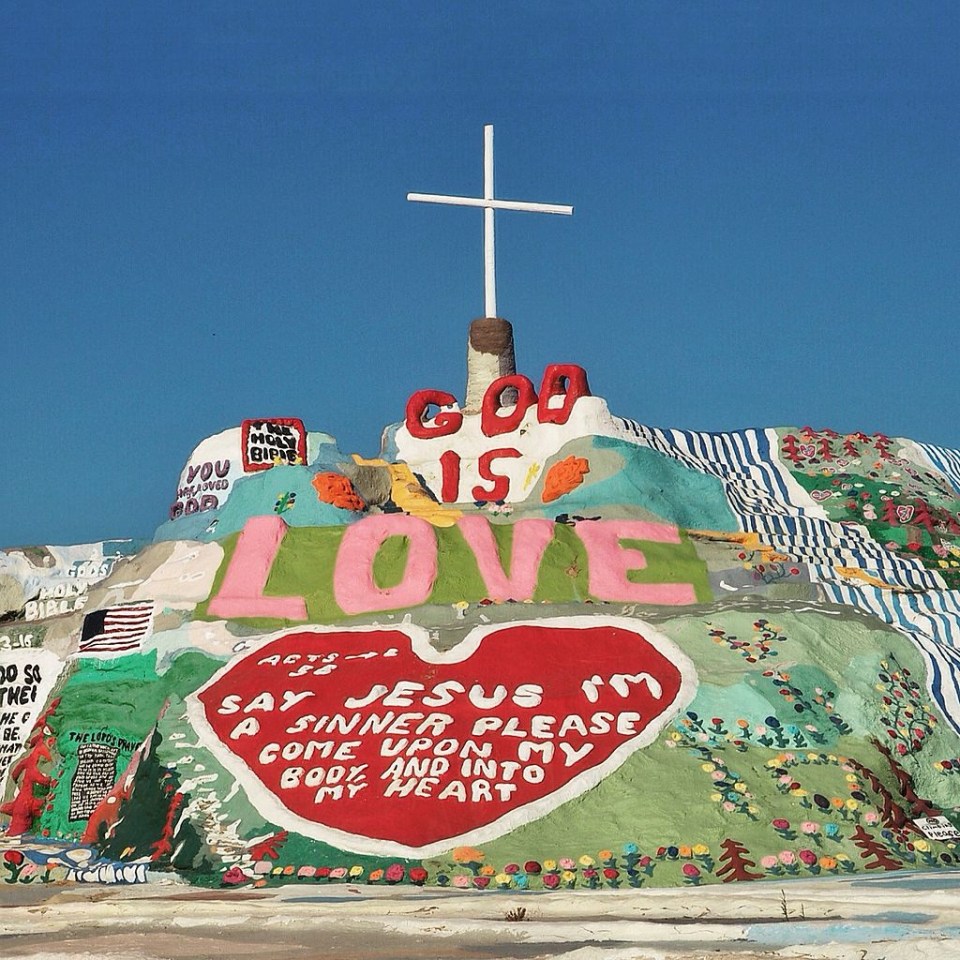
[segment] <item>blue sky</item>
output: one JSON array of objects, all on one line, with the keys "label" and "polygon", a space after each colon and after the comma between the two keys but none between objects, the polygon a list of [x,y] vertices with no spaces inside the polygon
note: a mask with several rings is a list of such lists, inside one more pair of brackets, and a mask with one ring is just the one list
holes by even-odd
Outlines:
[{"label": "blue sky", "polygon": [[953,3],[530,2],[192,3],[5,3],[0,10],[0,316],[7,441],[0,455],[0,544],[65,543],[150,534],[164,518],[185,458],[200,439],[250,417],[294,416],[337,437],[344,451],[374,456],[382,426],[399,419],[414,389],[437,386],[463,396],[466,326],[483,312],[481,212],[406,203],[407,191],[477,195],[482,186],[482,125],[495,123],[498,196],[576,205],[574,217],[498,214],[498,310],[515,324],[519,368],[536,382],[549,361],[579,361],[614,412],[654,425],[710,429],[789,424],[900,435],[960,448],[955,359],[960,237],[960,7]]}]

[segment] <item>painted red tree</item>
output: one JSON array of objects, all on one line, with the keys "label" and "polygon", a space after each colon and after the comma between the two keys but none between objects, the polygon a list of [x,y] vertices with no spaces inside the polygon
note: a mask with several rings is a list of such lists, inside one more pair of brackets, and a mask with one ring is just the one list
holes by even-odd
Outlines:
[{"label": "painted red tree", "polygon": [[783,437],[782,444],[782,454],[795,464],[800,463],[804,458],[800,451],[796,436],[789,434]]},{"label": "painted red tree", "polygon": [[[35,819],[39,816],[45,802],[46,788],[50,786],[51,778],[40,769],[40,762],[52,762],[50,749],[57,742],[46,722],[61,701],[57,698],[36,721],[27,742],[28,753],[11,768],[10,779],[17,784],[16,793],[10,801],[0,806],[0,812],[11,817],[5,833],[10,836],[18,836],[29,832]],[[37,795],[36,787],[41,787],[42,795]]]},{"label": "painted red tree", "polygon": [[[866,870],[883,869],[888,871],[900,869],[903,863],[893,857],[886,846],[866,832],[859,824],[850,838],[857,847],[862,851],[860,855],[865,862],[864,866]],[[869,861],[870,856],[875,859]]]},{"label": "painted red tree", "polygon": [[716,875],[723,878],[723,882],[744,881],[762,879],[764,874],[752,873],[747,868],[756,866],[755,861],[746,858],[749,851],[743,844],[730,838],[725,838],[721,844],[722,852],[719,857],[720,866],[716,871]]}]

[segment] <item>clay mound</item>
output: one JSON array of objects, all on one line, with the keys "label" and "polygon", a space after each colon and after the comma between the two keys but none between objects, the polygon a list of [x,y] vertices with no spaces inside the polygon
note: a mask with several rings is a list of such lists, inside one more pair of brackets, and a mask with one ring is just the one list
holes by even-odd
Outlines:
[{"label": "clay mound", "polygon": [[491,384],[468,413],[443,391],[417,391],[374,461],[343,454],[332,437],[289,417],[248,420],[197,445],[180,474],[168,515],[151,543],[124,541],[0,552],[0,761],[2,860],[10,883],[50,880],[143,881],[149,871],[172,868],[199,884],[353,883],[435,885],[469,889],[587,890],[954,866],[960,761],[957,641],[960,631],[960,452],[873,433],[844,434],[807,427],[711,433],[658,429],[613,416],[573,365],[554,365],[538,385],[512,372]]}]

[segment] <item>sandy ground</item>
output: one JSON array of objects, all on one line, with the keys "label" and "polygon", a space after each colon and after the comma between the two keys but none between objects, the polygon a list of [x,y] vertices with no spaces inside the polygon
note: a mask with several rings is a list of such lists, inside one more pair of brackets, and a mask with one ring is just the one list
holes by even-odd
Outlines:
[{"label": "sandy ground", "polygon": [[[842,960],[960,960],[960,871],[749,883],[700,888],[546,893],[451,892],[433,889],[295,885],[272,890],[199,890],[166,879],[135,886],[16,886],[0,890],[0,958],[139,960],[194,958],[281,960],[344,957],[366,960],[445,958],[452,960],[527,960],[562,957],[566,960],[749,960],[773,957]],[[523,919],[510,919],[523,909]]]}]

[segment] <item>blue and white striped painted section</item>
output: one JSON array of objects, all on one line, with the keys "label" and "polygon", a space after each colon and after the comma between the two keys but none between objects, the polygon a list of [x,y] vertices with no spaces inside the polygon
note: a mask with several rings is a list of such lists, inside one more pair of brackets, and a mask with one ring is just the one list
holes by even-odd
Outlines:
[{"label": "blue and white striped painted section", "polygon": [[814,579],[830,582],[840,577],[830,566],[858,567],[878,579],[908,589],[944,589],[943,579],[916,560],[899,557],[876,542],[862,526],[854,523],[839,523],[829,520],[821,507],[813,502],[778,457],[778,437],[774,429],[713,433],[652,428],[632,421],[621,420],[626,430],[639,441],[697,471],[713,475],[722,481],[726,497],[742,531],[759,534],[764,543],[800,562],[815,565]]},{"label": "blue and white striped painted section", "polygon": [[929,459],[935,468],[946,476],[955,490],[960,494],[960,451],[952,449],[924,443],[915,443]]}]

